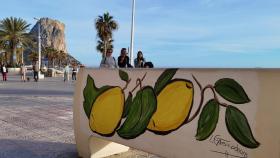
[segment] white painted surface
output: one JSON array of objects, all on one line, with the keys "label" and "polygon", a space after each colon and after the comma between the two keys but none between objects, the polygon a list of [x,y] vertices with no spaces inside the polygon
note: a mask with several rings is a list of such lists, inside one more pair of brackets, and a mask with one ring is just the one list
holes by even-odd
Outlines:
[{"label": "white painted surface", "polygon": [[[89,157],[90,152],[88,144],[92,144],[88,141],[91,136],[109,141],[115,142],[161,156],[171,158],[186,158],[184,157],[200,158],[204,157],[211,158],[224,157],[226,156],[213,151],[215,151],[232,154],[241,157],[242,155],[229,147],[213,142],[214,136],[227,140],[229,145],[237,147],[241,151],[246,153],[247,157],[260,158],[269,156],[271,158],[280,158],[280,141],[279,137],[280,131],[279,115],[280,111],[280,95],[279,91],[280,87],[280,70],[267,70],[245,69],[180,69],[173,78],[181,78],[190,80],[194,83],[195,91],[192,115],[200,102],[200,96],[199,89],[192,77],[193,74],[200,82],[204,86],[208,84],[213,84],[218,80],[222,78],[233,78],[241,84],[250,98],[252,102],[242,105],[236,105],[246,116],[250,124],[253,133],[255,137],[261,144],[257,149],[250,149],[242,146],[231,137],[225,126],[225,108],[220,108],[219,121],[215,131],[210,138],[204,141],[196,141],[195,136],[197,127],[198,117],[190,123],[167,135],[156,135],[148,131],[134,139],[128,140],[121,138],[116,134],[112,137],[103,137],[92,132],[89,127],[88,120],[84,112],[83,105],[83,92],[86,82],[87,74],[93,77],[97,87],[108,85],[117,85],[122,87],[126,84],[118,77],[118,70],[92,69],[82,69],[79,74],[78,80],[75,91],[74,106],[74,128],[78,151],[81,156],[85,157]],[[131,78],[133,84],[128,85],[128,89],[132,89],[135,85],[136,78],[141,78],[147,71],[147,76],[143,83],[145,85],[149,85],[153,86],[164,69],[132,69],[126,70]],[[211,93],[207,91],[205,98],[205,102],[213,97]],[[228,102],[220,98],[224,102]]]}]

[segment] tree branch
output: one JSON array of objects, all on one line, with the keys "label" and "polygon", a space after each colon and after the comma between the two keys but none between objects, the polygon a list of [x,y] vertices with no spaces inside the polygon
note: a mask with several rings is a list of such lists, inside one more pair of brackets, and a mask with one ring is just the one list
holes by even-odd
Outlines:
[{"label": "tree branch", "polygon": [[189,123],[195,119],[197,117],[201,110],[203,105],[204,99],[204,94],[207,89],[210,89],[212,92],[214,96],[214,100],[220,105],[224,107],[228,107],[228,104],[220,102],[218,98],[214,88],[213,85],[209,85],[205,86],[202,90],[202,86],[201,85],[195,77],[193,74],[192,76],[198,85],[201,91],[201,99],[197,110],[192,117],[189,118],[185,123],[185,124]]},{"label": "tree branch", "polygon": [[140,85],[140,88],[142,88],[142,83],[145,78],[147,74],[146,72],[143,77],[141,78],[143,79],[139,79],[139,77],[136,82],[137,83],[133,90],[129,92],[133,93]]}]

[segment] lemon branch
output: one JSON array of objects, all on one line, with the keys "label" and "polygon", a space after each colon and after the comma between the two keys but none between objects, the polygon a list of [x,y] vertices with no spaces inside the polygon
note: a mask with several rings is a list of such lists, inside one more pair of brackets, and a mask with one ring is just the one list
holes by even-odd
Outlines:
[{"label": "lemon branch", "polygon": [[140,79],[139,77],[136,82],[136,86],[134,87],[132,91],[129,92],[132,93],[140,86],[141,89],[142,87],[142,83],[145,78],[147,74],[146,72],[143,77]]},{"label": "lemon branch", "polygon": [[140,89],[142,89],[142,82],[140,78],[138,78],[136,82],[136,84],[139,84],[140,85]]},{"label": "lemon branch", "polygon": [[186,122],[186,124],[192,121],[197,117],[200,112],[203,105],[204,99],[204,94],[207,89],[210,89],[212,92],[214,96],[214,100],[220,105],[224,107],[228,107],[229,105],[225,103],[220,102],[215,91],[215,90],[214,86],[209,84],[210,85],[206,85],[203,89],[202,86],[199,81],[198,81],[194,75],[191,76],[193,77],[195,81],[198,85],[201,91],[201,99],[197,110],[192,117],[189,118]]},{"label": "lemon branch", "polygon": [[122,91],[126,90],[131,81],[131,80],[130,78],[127,82],[126,80],[126,85],[125,86],[122,90]]}]

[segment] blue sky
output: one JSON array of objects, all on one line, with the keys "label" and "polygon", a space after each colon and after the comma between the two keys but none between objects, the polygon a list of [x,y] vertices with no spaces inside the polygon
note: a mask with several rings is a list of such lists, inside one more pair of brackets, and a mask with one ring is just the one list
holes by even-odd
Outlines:
[{"label": "blue sky", "polygon": [[[274,0],[178,0],[136,0],[136,14],[135,51],[142,50],[146,59],[153,62],[156,67],[267,67],[269,68],[280,67],[280,0]],[[131,8],[132,0],[108,0],[104,1],[96,0],[82,0],[78,1],[70,0],[49,0],[45,1],[31,0],[11,0],[5,1],[5,5],[1,7],[0,19],[11,16],[20,17],[32,24],[36,24],[32,17],[47,17],[59,20],[66,25],[66,38],[68,51],[79,60],[88,66],[98,66],[102,56],[95,49],[97,40],[94,25],[96,17],[108,11],[118,21],[120,28],[114,34],[115,45],[114,56],[117,57],[122,47],[128,47],[130,42]]]}]

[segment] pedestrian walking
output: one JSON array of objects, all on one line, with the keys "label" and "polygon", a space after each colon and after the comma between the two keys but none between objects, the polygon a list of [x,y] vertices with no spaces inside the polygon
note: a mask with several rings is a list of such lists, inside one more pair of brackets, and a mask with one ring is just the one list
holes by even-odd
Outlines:
[{"label": "pedestrian walking", "polygon": [[3,81],[7,81],[7,77],[8,69],[4,63],[1,67],[2,77],[3,77]]},{"label": "pedestrian walking", "polygon": [[67,81],[69,81],[69,65],[67,64],[64,69],[64,82]]},{"label": "pedestrian walking", "polygon": [[25,65],[23,63],[21,66],[21,81],[25,82],[26,80],[26,75],[27,69]]},{"label": "pedestrian walking", "polygon": [[38,61],[36,61],[33,66],[33,67],[34,81],[37,82],[38,82],[39,78],[39,65]]},{"label": "pedestrian walking", "polygon": [[108,49],[106,53],[106,54],[105,58],[104,56],[101,62],[100,67],[105,68],[116,68],[118,67],[115,59],[112,55],[113,51],[112,49]]},{"label": "pedestrian walking", "polygon": [[73,82],[75,79],[76,81],[77,69],[76,65],[73,65],[72,72],[72,78]]}]

